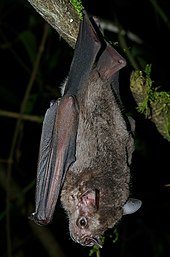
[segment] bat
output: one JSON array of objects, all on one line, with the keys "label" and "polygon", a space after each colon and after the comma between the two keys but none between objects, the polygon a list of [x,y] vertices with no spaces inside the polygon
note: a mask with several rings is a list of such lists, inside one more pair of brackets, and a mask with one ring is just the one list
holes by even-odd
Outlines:
[{"label": "bat", "polygon": [[49,224],[52,220],[57,202],[60,196],[61,203],[67,214],[69,219],[69,225],[70,237],[76,242],[84,246],[93,246],[95,243],[98,247],[102,247],[100,237],[108,228],[112,228],[125,214],[130,214],[135,212],[141,207],[141,201],[133,198],[129,198],[130,168],[132,156],[134,149],[134,140],[132,131],[129,126],[132,122],[128,120],[124,112],[119,90],[119,72],[126,64],[125,59],[107,42],[92,18],[90,19],[85,11],[80,26],[79,33],[73,58],[68,76],[62,88],[62,97],[51,104],[45,115],[43,123],[38,162],[36,186],[36,204],[35,211],[30,218],[40,225]]}]

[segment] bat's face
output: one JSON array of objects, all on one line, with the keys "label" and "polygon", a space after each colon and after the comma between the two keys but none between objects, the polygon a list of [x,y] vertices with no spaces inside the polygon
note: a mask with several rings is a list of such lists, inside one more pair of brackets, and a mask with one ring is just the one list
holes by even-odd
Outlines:
[{"label": "bat's face", "polygon": [[[113,227],[115,224],[121,217],[123,213],[122,208],[119,208],[115,210],[111,208],[105,208],[100,198],[100,192],[97,190],[88,190],[80,196],[74,191],[69,197],[68,195],[67,202],[65,196],[66,194],[64,193],[61,199],[63,206],[66,210],[68,214],[69,220],[69,225],[70,235],[73,240],[78,243],[84,246],[93,246],[95,243],[98,247],[102,247],[100,240],[100,236],[109,228]],[[64,204],[67,203],[67,206]]]},{"label": "bat's face", "polygon": [[85,246],[92,246],[97,243],[100,247],[100,243],[98,233],[98,229],[100,225],[99,222],[99,217],[97,203],[98,199],[96,198],[98,194],[99,193],[95,190],[88,190],[84,192],[86,193],[80,193],[79,189],[73,189],[68,195],[68,188],[65,188],[62,192],[61,197],[61,201],[64,208],[67,212],[69,219],[69,225],[70,235],[73,240],[78,243]]},{"label": "bat's face", "polygon": [[101,224],[99,223],[99,219],[98,214],[95,214],[91,215],[90,213],[86,215],[79,215],[79,217],[75,220],[71,220],[69,225],[70,233],[71,238],[76,242],[84,246],[92,246],[95,244],[100,247],[102,247],[99,237],[98,231],[101,230]]},{"label": "bat's face", "polygon": [[[75,208],[74,210],[69,216],[69,225],[70,235],[73,240],[78,243],[84,246],[92,246],[96,244],[100,247],[101,247],[101,243],[99,238],[101,230],[105,230],[100,223],[99,213],[96,207],[91,203],[87,201],[92,201],[92,199],[81,200],[79,199],[80,200],[78,205],[76,207],[74,204]],[[92,194],[90,191],[88,194]]]},{"label": "bat's face", "polygon": [[[109,202],[105,192],[101,190],[93,189],[82,190],[76,186],[72,191],[70,184],[66,184],[62,191],[61,196],[61,200],[62,204],[68,215],[69,221],[69,229],[71,238],[76,242],[84,246],[93,246],[95,243],[98,247],[102,247],[100,240],[100,236],[109,228],[113,228],[116,223],[122,218],[122,215],[130,214],[135,212],[139,209],[141,205],[141,201],[137,199],[130,198],[126,200],[124,199],[125,202],[121,201],[117,201],[117,203],[115,206],[115,201],[112,202],[112,200]],[[112,198],[111,194],[109,198],[113,199]]]}]

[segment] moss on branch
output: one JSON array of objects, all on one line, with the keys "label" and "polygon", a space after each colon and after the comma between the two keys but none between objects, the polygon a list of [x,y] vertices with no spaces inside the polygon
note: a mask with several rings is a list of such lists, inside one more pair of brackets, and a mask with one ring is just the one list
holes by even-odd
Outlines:
[{"label": "moss on branch", "polygon": [[81,0],[70,0],[70,2],[73,6],[77,12],[79,16],[79,17],[82,21],[83,16],[82,13],[82,11],[84,8],[82,4]]},{"label": "moss on branch", "polygon": [[153,81],[152,81],[150,76],[151,70],[151,65],[147,65],[144,71],[137,70],[132,73],[130,81],[130,87],[135,100],[138,106],[137,109],[139,112],[144,114],[146,118],[152,120],[163,137],[170,141],[170,93],[162,91],[159,91],[159,88],[154,88],[153,85]]}]

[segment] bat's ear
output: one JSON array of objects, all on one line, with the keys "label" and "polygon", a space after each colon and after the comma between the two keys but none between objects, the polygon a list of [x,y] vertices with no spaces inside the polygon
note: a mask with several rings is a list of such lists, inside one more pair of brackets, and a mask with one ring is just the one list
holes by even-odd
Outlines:
[{"label": "bat's ear", "polygon": [[136,199],[132,198],[129,198],[125,205],[123,207],[123,215],[135,213],[141,206],[142,204],[141,200]]},{"label": "bat's ear", "polygon": [[85,207],[90,208],[94,210],[97,210],[99,206],[98,207],[99,203],[99,194],[98,190],[94,190],[96,189],[92,190],[89,190],[84,193],[81,197],[81,204]]}]

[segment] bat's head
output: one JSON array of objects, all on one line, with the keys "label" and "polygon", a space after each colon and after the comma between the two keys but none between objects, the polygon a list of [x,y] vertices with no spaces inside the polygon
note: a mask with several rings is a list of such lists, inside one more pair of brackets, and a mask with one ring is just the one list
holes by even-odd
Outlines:
[{"label": "bat's head", "polygon": [[89,220],[85,217],[81,217],[77,220],[76,225],[78,227],[75,227],[75,224],[73,228],[72,228],[70,223],[70,235],[73,241],[82,245],[83,246],[87,246],[91,247],[96,244],[98,247],[102,248],[102,244],[99,236],[95,234],[91,231],[91,227],[89,223]]},{"label": "bat's head", "polygon": [[102,245],[99,238],[100,235],[99,230],[101,230],[101,225],[99,219],[98,207],[99,201],[99,194],[98,190],[88,190],[75,200],[75,208],[73,208],[71,213],[69,213],[69,223],[70,235],[73,240],[78,243],[84,246],[93,246],[95,243],[98,247],[102,247]]},{"label": "bat's head", "polygon": [[112,228],[117,222],[117,221],[121,219],[122,215],[134,213],[139,209],[141,205],[141,201],[136,199],[130,198],[128,200],[122,207],[117,207],[115,208],[107,206],[107,208],[100,206],[99,205],[99,190],[88,190],[80,197],[74,201],[74,205],[72,205],[71,211],[68,212],[69,218],[69,225],[70,235],[73,240],[78,243],[84,246],[92,246],[96,244],[98,247],[102,247],[102,244],[100,240],[100,236],[109,228]]}]

